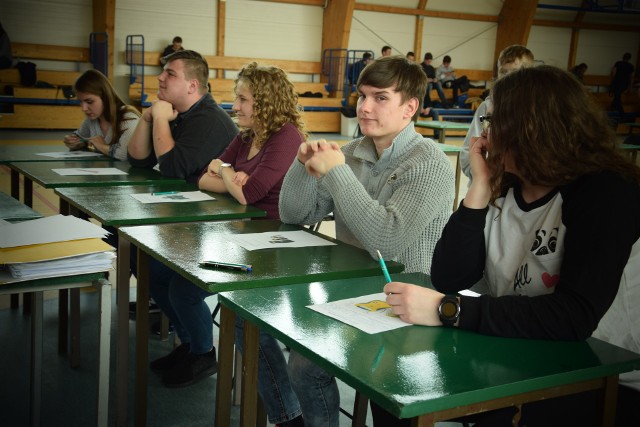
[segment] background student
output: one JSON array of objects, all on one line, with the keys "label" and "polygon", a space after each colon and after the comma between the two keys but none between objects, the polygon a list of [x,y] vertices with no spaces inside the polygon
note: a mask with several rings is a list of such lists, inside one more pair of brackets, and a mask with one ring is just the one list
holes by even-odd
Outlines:
[{"label": "background student", "polygon": [[460,106],[458,100],[459,93],[463,93],[468,91],[470,84],[467,76],[456,77],[455,69],[451,66],[451,57],[448,55],[444,55],[442,64],[437,68],[436,75],[443,87],[453,89],[453,108],[459,108]]},{"label": "background student", "polygon": [[[530,67],[534,66],[534,56],[532,52],[524,46],[515,44],[507,47],[500,52],[497,62],[497,66],[498,74],[496,80],[513,71],[517,70],[523,67]],[[476,110],[469,129],[467,132],[460,154],[460,165],[463,172],[469,179],[472,179],[469,155],[469,148],[473,139],[481,136],[483,129],[483,124],[480,120],[480,117],[491,113],[492,108],[491,96],[487,97]]]},{"label": "background student", "polygon": [[[403,263],[407,272],[429,272],[431,256],[444,224],[450,215],[454,192],[454,175],[448,159],[432,140],[425,138],[415,131],[413,121],[417,119],[427,86],[426,77],[420,65],[401,56],[393,56],[376,59],[362,71],[358,84],[357,118],[364,137],[353,140],[342,148],[324,141],[303,143],[284,181],[280,199],[280,213],[283,223],[314,224],[331,212],[335,212],[336,238],[365,249],[375,258],[378,249],[386,259]],[[306,426],[339,426],[339,391],[334,377],[296,352],[291,352],[289,360],[289,375],[301,405]]]},{"label": "background student", "polygon": [[175,36],[172,41],[172,44],[166,46],[161,56],[164,57],[178,51],[184,50],[183,46],[182,45],[183,41],[181,37],[179,36]]},{"label": "background student", "polygon": [[128,145],[140,118],[140,113],[135,107],[125,104],[115,91],[108,79],[99,70],[91,69],[84,72],[74,83],[74,90],[79,101],[83,112],[86,116],[79,129],[72,133],[64,136],[63,142],[71,151],[86,149],[96,151],[119,160],[126,160]]},{"label": "background student", "polygon": [[[566,71],[548,66],[521,69],[499,79],[492,90],[493,109],[488,130],[471,144],[470,155],[473,181],[460,207],[451,217],[435,250],[431,271],[434,290],[396,281],[386,285],[387,301],[403,321],[423,325],[456,327],[494,336],[554,340],[583,340],[592,336],[640,354],[640,169],[615,151],[615,140],[606,115],[579,81]],[[595,424],[596,392],[522,405],[521,425],[570,425],[591,426]],[[637,425],[640,420],[640,371],[621,374],[618,396],[617,426]],[[438,317],[438,305],[445,302],[445,294],[452,295],[451,302],[459,307],[459,316]],[[478,298],[454,295],[478,283],[484,294]],[[513,407],[503,425],[509,425],[516,411]]]},{"label": "background student", "polygon": [[[285,72],[279,68],[260,66],[254,62],[245,66],[237,76],[235,90],[236,98],[233,105],[238,125],[243,129],[221,156],[211,162],[198,183],[201,189],[230,194],[242,204],[251,204],[267,211],[267,218],[279,220],[278,201],[284,176],[295,158],[298,148],[306,139],[307,135],[301,118],[297,95]],[[303,426],[300,406],[285,371],[280,376],[272,366],[285,366],[286,362],[277,341],[266,333],[260,331],[260,353],[258,389],[270,422],[285,427]],[[202,322],[207,323],[211,336],[206,339],[212,340],[212,324],[206,304],[201,301],[203,315]],[[243,319],[237,317],[236,343],[242,352],[242,337]],[[183,286],[168,289],[170,300],[174,299],[173,293],[183,294],[185,290]]]}]

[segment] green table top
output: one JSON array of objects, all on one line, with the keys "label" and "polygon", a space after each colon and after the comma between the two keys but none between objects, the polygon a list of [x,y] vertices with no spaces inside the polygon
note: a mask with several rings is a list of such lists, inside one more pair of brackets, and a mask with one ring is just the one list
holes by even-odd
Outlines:
[{"label": "green table top", "polygon": [[91,162],[90,167],[95,168],[116,168],[129,173],[125,175],[63,176],[51,170],[63,168],[78,168],[87,167],[87,162],[73,161],[41,162],[21,162],[8,164],[10,167],[45,188],[70,187],[98,187],[128,185],[144,185],[174,183],[185,183],[183,179],[164,177],[157,170],[133,167],[127,162],[111,160],[107,161],[97,161]]},{"label": "green table top", "polygon": [[[60,159],[39,155],[36,153],[67,152],[68,148],[62,144],[62,141],[59,146],[49,145],[0,145],[0,164],[7,164],[13,162],[43,162],[60,161]],[[108,156],[103,156],[101,157],[80,157],[73,160],[82,161],[109,160]]]},{"label": "green table top", "polygon": [[10,196],[0,191],[0,219],[8,221],[18,221],[41,218],[42,215]]},{"label": "green table top", "polygon": [[640,150],[640,145],[630,144],[618,144],[617,147],[623,150]]},{"label": "green table top", "polygon": [[432,121],[417,121],[415,126],[443,130],[448,130],[446,129],[455,130],[468,130],[470,126],[470,123],[455,122],[449,121],[440,121],[434,120]]},{"label": "green table top", "polygon": [[243,206],[229,195],[204,192],[215,197],[215,201],[190,202],[182,203],[162,203],[144,204],[133,198],[130,194],[139,194],[163,191],[198,191],[197,185],[188,183],[148,186],[85,187],[59,188],[54,191],[60,198],[96,219],[104,225],[116,226],[194,221],[221,220],[264,217],[267,212],[252,206]]},{"label": "green table top", "polygon": [[[210,292],[263,287],[322,280],[382,275],[378,262],[363,250],[327,237],[338,245],[298,248],[282,248],[248,251],[240,246],[225,239],[226,234],[260,233],[264,232],[306,230],[302,226],[284,224],[273,220],[252,221],[198,222],[173,224],[147,225],[119,228],[119,233],[141,249],[197,285]],[[202,268],[198,263],[203,260],[210,260],[233,263],[251,264],[254,268],[252,273]],[[387,266],[390,272],[401,272],[405,266],[396,262],[388,261]]]},{"label": "green table top", "polygon": [[439,148],[441,148],[444,153],[459,153],[462,151],[462,147],[453,145],[443,144],[437,144]]},{"label": "green table top", "polygon": [[[219,293],[219,301],[225,306],[316,363],[400,418],[405,418],[545,388],[612,375],[640,368],[640,355],[592,338],[582,342],[565,342],[499,338],[451,328],[418,326],[414,325],[372,335],[307,308],[305,306],[380,292],[384,283],[380,278],[358,278],[291,286],[283,286],[245,291]],[[391,275],[394,280],[431,286],[428,276],[418,273]]]}]

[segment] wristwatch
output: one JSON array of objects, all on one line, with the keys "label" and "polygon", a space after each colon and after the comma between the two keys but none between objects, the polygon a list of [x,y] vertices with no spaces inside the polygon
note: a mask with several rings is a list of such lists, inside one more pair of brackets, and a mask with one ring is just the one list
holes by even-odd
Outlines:
[{"label": "wristwatch", "polygon": [[460,314],[460,304],[457,295],[445,295],[442,299],[438,306],[438,312],[439,318],[442,323],[444,327],[453,327],[457,322],[459,318]]},{"label": "wristwatch", "polygon": [[224,168],[232,167],[232,164],[228,163],[222,163],[219,167],[217,174],[221,177],[223,167]]}]

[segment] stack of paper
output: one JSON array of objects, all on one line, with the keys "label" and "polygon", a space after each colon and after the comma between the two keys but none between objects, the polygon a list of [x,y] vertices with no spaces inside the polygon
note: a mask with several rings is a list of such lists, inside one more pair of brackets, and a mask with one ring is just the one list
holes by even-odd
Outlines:
[{"label": "stack of paper", "polygon": [[115,257],[115,249],[101,240],[108,234],[106,230],[90,222],[71,216],[58,215],[14,224],[7,223],[0,225],[0,284],[52,277],[75,275],[112,270]]}]

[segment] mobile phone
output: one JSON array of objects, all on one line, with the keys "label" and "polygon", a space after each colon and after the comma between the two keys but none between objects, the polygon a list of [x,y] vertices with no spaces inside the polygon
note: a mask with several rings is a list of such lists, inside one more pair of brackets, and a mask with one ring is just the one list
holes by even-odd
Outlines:
[{"label": "mobile phone", "polygon": [[87,143],[87,144],[91,142],[90,140],[84,137],[83,137],[76,132],[73,132],[73,136],[74,135],[80,139],[80,141]]}]

